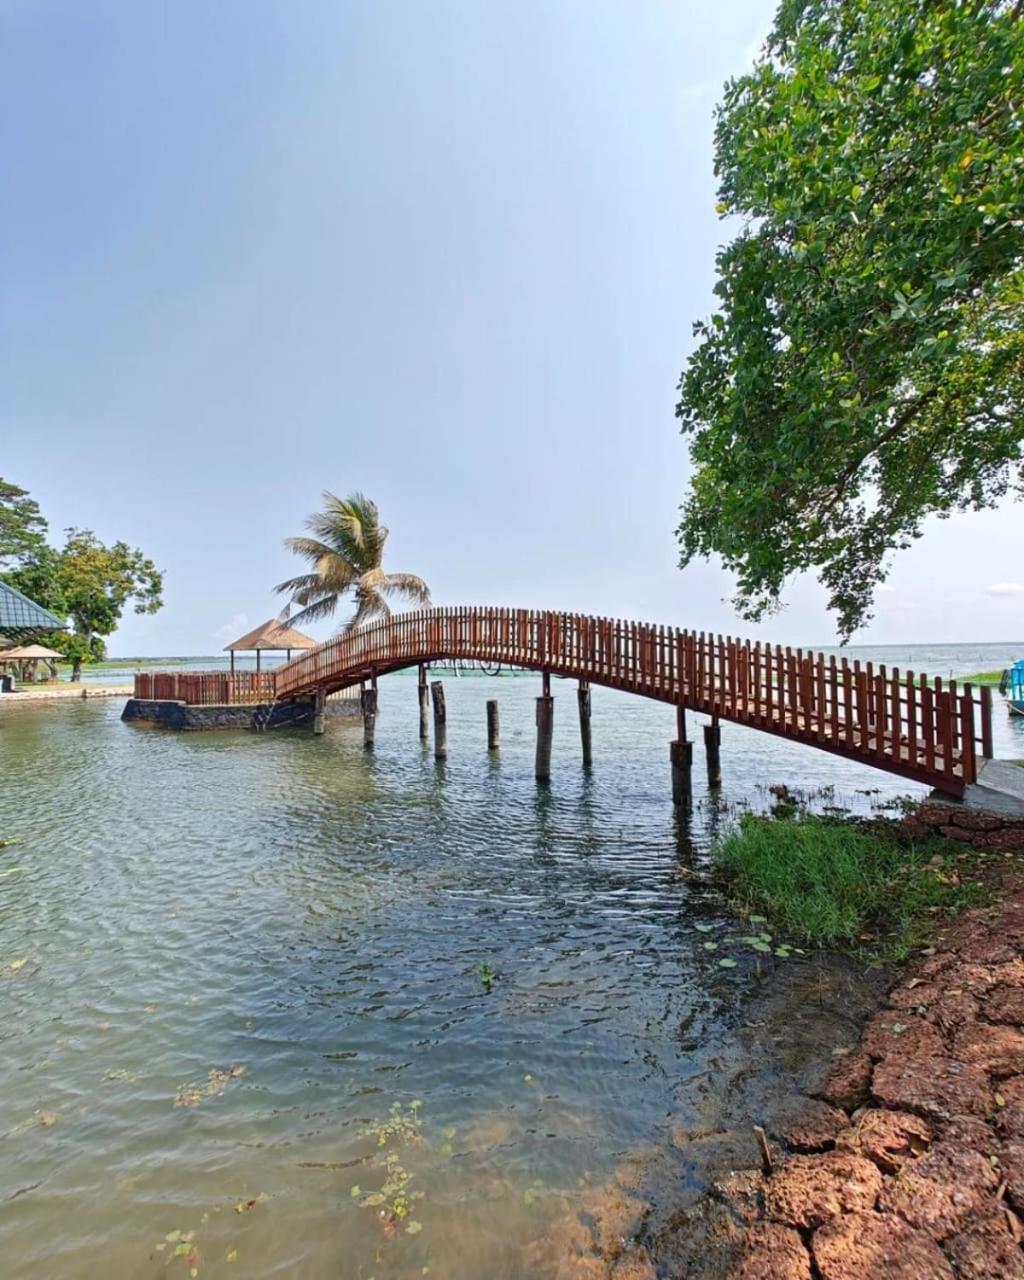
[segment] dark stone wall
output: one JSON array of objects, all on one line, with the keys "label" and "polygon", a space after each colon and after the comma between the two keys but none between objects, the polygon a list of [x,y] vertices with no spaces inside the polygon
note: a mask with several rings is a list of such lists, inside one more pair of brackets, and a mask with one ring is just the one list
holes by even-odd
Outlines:
[{"label": "dark stone wall", "polygon": [[[178,730],[255,729],[258,712],[259,726],[271,729],[286,727],[312,727],[315,710],[313,700],[273,703],[267,719],[267,704],[197,706],[169,700],[145,700],[132,698],[127,701],[121,717],[123,721],[149,724]],[[326,714],[329,719],[357,720],[361,714],[358,699],[333,699],[326,702]]]},{"label": "dark stone wall", "polygon": [[939,834],[953,841],[976,848],[1002,850],[1024,850],[1024,819],[935,799],[930,799],[923,802],[904,822],[904,826],[910,834],[920,837],[932,833]]}]

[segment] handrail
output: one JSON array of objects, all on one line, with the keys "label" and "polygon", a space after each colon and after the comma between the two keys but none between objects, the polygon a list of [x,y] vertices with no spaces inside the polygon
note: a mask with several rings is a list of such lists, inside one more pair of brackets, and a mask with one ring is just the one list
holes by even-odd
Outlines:
[{"label": "handrail", "polygon": [[237,671],[233,672],[158,672],[136,673],[134,677],[134,698],[142,700],[172,700],[194,705],[227,705],[265,703],[275,701],[274,672]]},{"label": "handrail", "polygon": [[437,608],[397,615],[342,634],[271,672],[277,699],[344,688],[388,671],[444,658],[464,658],[545,671],[635,693],[784,736],[923,782],[957,796],[976,779],[980,762],[992,756],[990,691],[854,660],[645,623],[554,612],[481,606]]}]

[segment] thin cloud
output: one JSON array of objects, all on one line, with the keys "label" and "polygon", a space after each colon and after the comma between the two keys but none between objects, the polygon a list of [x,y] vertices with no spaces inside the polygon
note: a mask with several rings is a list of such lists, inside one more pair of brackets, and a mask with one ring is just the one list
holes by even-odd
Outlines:
[{"label": "thin cloud", "polygon": [[986,589],[986,594],[990,596],[1000,597],[1024,595],[1024,583],[1016,582],[1001,582],[990,585]]},{"label": "thin cloud", "polygon": [[246,629],[249,623],[249,618],[246,613],[240,612],[226,622],[212,634],[215,639],[233,640]]}]

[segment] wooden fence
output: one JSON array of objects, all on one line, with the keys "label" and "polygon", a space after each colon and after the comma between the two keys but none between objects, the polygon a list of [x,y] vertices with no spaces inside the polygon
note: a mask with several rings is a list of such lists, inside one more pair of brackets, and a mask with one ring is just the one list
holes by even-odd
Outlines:
[{"label": "wooden fence", "polygon": [[980,759],[992,757],[990,691],[856,660],[655,625],[580,615],[489,607],[433,609],[401,615],[343,634],[270,673],[277,699],[347,687],[386,671],[443,658],[467,658],[497,665],[535,669],[625,690],[797,740],[957,794],[976,779]]},{"label": "wooden fence", "polygon": [[235,671],[233,672],[137,673],[134,678],[134,697],[143,700],[173,700],[195,705],[228,705],[272,702],[275,698],[274,672]]}]

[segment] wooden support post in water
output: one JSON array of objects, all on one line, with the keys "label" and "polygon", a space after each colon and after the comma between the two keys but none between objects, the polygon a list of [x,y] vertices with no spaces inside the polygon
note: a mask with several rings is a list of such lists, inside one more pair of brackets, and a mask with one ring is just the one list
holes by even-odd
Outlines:
[{"label": "wooden support post in water", "polygon": [[318,686],[315,692],[314,706],[313,733],[317,735],[323,735],[325,727],[325,708],[326,696],[323,686]]},{"label": "wooden support post in water", "polygon": [[488,700],[486,704],[487,726],[487,743],[489,752],[498,750],[500,745],[498,700]]},{"label": "wooden support post in water", "polygon": [[447,739],[446,708],[443,681],[434,681],[430,687],[433,704],[434,736],[434,754],[436,759],[446,759],[448,754]]},{"label": "wooden support post in water", "polygon": [[419,736],[422,741],[426,741],[429,735],[429,709],[430,697],[428,687],[426,665],[419,665],[418,680],[419,720]]},{"label": "wooden support post in water", "polygon": [[536,714],[537,736],[535,764],[535,776],[538,781],[546,782],[550,780],[551,764],[551,752],[553,725],[553,698],[550,694],[550,674],[543,672],[542,696],[536,699]]},{"label": "wooden support post in water", "polygon": [[672,800],[674,805],[687,808],[692,804],[692,769],[693,747],[687,738],[686,714],[684,706],[677,708],[677,739],[670,743],[670,756],[672,791]]},{"label": "wooden support post in water", "polygon": [[591,704],[591,693],[589,682],[581,680],[577,691],[583,767],[588,768],[592,766]]},{"label": "wooden support post in water", "polygon": [[713,715],[711,723],[703,727],[704,735],[708,782],[709,787],[718,788],[721,784],[720,743],[720,727],[718,715]]},{"label": "wooden support post in water", "polygon": [[375,733],[375,724],[377,713],[377,690],[375,686],[369,689],[363,689],[361,693],[361,706],[364,728],[364,746],[368,751],[374,747]]}]

